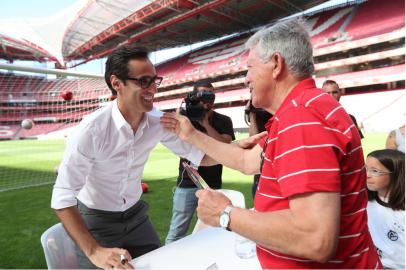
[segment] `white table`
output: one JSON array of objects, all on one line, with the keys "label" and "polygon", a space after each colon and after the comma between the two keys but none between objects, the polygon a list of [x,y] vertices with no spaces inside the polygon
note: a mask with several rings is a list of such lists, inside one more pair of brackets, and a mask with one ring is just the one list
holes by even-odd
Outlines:
[{"label": "white table", "polygon": [[137,269],[172,269],[205,270],[209,268],[210,270],[237,269],[261,269],[259,262],[256,256],[248,259],[241,259],[236,255],[234,250],[235,234],[220,228],[216,228],[210,227],[197,232],[182,239],[150,252],[132,260],[132,265]]}]

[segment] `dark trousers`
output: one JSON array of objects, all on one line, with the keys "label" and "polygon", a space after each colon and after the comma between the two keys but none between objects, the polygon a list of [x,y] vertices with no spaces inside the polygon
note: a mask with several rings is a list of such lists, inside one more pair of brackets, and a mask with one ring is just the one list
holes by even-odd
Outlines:
[{"label": "dark trousers", "polygon": [[[134,206],[123,212],[115,212],[92,209],[88,208],[78,200],[78,210],[89,231],[101,246],[109,248],[115,247],[127,249],[133,258],[135,258],[160,247],[160,240],[147,215],[147,211],[149,207],[146,202],[139,200]],[[94,266],[78,246],[76,251],[80,268],[87,269],[98,268]]]}]

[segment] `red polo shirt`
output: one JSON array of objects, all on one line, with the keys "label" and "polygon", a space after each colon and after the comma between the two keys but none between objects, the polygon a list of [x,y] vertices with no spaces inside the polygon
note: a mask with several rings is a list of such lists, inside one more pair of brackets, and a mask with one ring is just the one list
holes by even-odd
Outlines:
[{"label": "red polo shirt", "polygon": [[339,242],[336,254],[328,263],[321,263],[280,253],[257,245],[257,254],[263,268],[371,268],[382,267],[368,231],[366,207],[367,203],[366,182],[366,173],[364,167],[364,159],[359,134],[351,119],[341,105],[323,91],[316,88],[314,80],[310,78],[302,81],[291,91],[273,117],[267,124],[268,135],[265,151],[263,167],[255,199],[255,209],[259,212],[271,212],[289,208],[289,197],[295,195],[311,192],[339,192],[341,196],[341,218]]}]

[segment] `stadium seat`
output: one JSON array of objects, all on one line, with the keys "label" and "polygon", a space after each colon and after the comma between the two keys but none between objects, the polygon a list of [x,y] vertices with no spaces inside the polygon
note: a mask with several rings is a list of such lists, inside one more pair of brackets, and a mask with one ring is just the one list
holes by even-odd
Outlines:
[{"label": "stadium seat", "polygon": [[74,243],[60,222],[47,229],[41,236],[41,243],[44,250],[45,257],[48,269],[77,269],[78,267],[76,255],[74,248]]},{"label": "stadium seat", "polygon": [[[222,189],[217,190],[221,192],[225,195],[230,199],[233,205],[234,206],[242,208],[245,208],[245,199],[244,195],[240,192],[235,190],[223,189]],[[198,219],[193,230],[192,234],[197,232],[205,228],[209,227],[211,226],[207,225],[204,223],[199,219]]]}]

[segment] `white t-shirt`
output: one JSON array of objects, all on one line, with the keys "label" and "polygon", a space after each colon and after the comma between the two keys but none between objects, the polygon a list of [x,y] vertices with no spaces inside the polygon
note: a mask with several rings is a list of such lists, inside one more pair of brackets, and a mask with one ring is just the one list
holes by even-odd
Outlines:
[{"label": "white t-shirt", "polygon": [[400,211],[395,211],[390,208],[383,206],[375,201],[369,201],[367,208],[369,229],[374,243],[376,247],[382,263],[385,268],[405,269],[405,234],[404,230],[405,226],[405,211],[399,210]]}]

